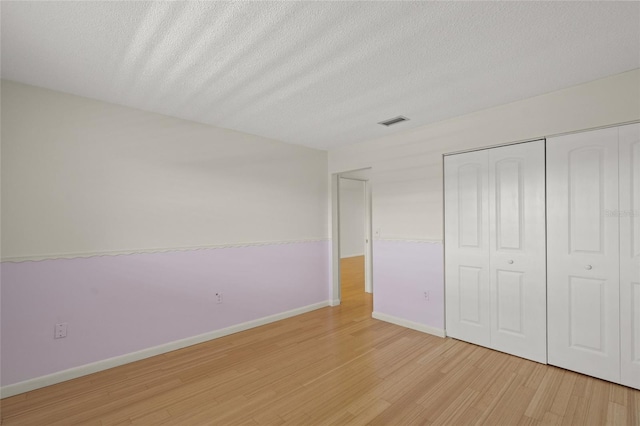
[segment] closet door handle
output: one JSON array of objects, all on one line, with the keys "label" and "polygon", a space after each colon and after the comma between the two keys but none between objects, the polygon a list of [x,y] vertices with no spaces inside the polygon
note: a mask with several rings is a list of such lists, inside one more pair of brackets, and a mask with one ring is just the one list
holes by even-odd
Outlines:
[{"label": "closet door handle", "polygon": [[512,260],[508,260],[508,264],[512,264],[515,262]]},{"label": "closet door handle", "polygon": [[590,270],[592,269],[592,265],[586,265],[585,268],[586,270]]}]

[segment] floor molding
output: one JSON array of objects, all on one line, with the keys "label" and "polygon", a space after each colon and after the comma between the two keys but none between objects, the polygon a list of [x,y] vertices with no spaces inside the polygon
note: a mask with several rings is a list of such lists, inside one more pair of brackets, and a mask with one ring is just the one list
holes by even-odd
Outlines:
[{"label": "floor molding", "polygon": [[361,254],[354,254],[346,255],[339,257],[342,259],[346,259],[356,257],[360,257],[364,256],[364,253],[359,253]]},{"label": "floor molding", "polygon": [[201,343],[250,329],[332,305],[330,300],[321,302],[246,322],[225,328],[179,340],[114,357],[35,378],[9,385],[0,388],[0,398],[5,398],[55,384],[115,367]]},{"label": "floor molding", "polygon": [[422,332],[444,338],[445,336],[445,331],[446,330],[428,326],[418,323],[397,317],[374,311],[372,314],[373,318],[383,321]]}]

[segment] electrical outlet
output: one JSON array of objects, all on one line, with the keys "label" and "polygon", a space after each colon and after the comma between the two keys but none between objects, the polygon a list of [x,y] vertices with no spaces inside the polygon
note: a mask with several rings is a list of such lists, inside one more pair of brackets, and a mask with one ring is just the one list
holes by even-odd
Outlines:
[{"label": "electrical outlet", "polygon": [[67,334],[68,323],[60,323],[55,325],[54,338],[57,339],[64,338],[68,335]]},{"label": "electrical outlet", "polygon": [[216,302],[217,304],[221,304],[223,301],[223,297],[222,293],[216,293]]},{"label": "electrical outlet", "polygon": [[429,291],[425,291],[424,294],[424,299],[425,301],[429,301],[430,297]]}]

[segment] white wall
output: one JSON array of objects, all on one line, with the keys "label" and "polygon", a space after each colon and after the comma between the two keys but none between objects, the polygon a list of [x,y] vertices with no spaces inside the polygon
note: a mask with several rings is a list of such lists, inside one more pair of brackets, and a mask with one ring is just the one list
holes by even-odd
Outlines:
[{"label": "white wall", "polygon": [[[329,305],[329,276],[327,153],[254,136],[34,87],[2,81],[1,240],[3,260],[1,271],[1,395],[8,396],[142,358]],[[65,339],[53,339],[54,324],[68,323],[69,333]],[[217,247],[205,250],[180,250],[180,248]],[[223,303],[217,303],[216,294],[223,294]]]},{"label": "white wall", "polygon": [[340,254],[341,258],[360,256],[364,255],[365,243],[365,183],[361,181],[341,178],[340,181]]},{"label": "white wall", "polygon": [[[443,201],[442,154],[523,140],[530,140],[555,134],[632,121],[640,119],[640,69],[559,91],[459,117],[408,131],[329,151],[329,174],[371,167],[372,199],[374,316],[421,330],[444,335],[443,223]],[[334,275],[333,299],[338,292]]]},{"label": "white wall", "polygon": [[374,237],[390,239],[410,239],[443,240],[442,173],[442,154],[456,151],[505,143],[631,121],[640,119],[640,69],[574,87],[467,115],[378,139],[329,151],[329,168],[331,173],[370,167],[373,187],[373,223]]},{"label": "white wall", "polygon": [[327,186],[326,175],[327,153],[237,132],[2,80],[2,255],[4,260],[125,251],[137,251],[259,242],[322,239],[327,238]]}]

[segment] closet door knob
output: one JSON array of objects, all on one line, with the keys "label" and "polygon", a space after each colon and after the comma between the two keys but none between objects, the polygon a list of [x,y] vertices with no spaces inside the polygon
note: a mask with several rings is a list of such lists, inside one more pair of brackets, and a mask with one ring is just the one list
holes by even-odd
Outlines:
[{"label": "closet door knob", "polygon": [[515,262],[512,260],[508,260],[508,264],[512,264]]},{"label": "closet door knob", "polygon": [[592,268],[592,266],[590,265],[586,265],[585,268],[587,270],[591,270]]}]

